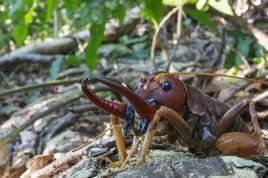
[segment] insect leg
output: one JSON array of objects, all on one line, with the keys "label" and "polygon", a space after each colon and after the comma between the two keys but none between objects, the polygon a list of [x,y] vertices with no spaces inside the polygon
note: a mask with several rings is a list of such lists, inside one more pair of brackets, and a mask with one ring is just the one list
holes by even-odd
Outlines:
[{"label": "insect leg", "polygon": [[115,136],[116,144],[119,156],[119,162],[112,163],[112,166],[121,166],[121,165],[125,160],[127,156],[125,144],[124,139],[122,133],[122,125],[119,125],[118,122],[118,118],[116,116],[112,115],[110,115],[110,118],[112,126],[114,127],[113,130]]},{"label": "insect leg", "polygon": [[258,142],[255,137],[250,134],[251,133],[237,132],[226,132],[228,133],[224,133],[216,142],[215,145],[216,147],[222,154],[227,155],[234,155],[242,157],[247,157],[261,154],[258,144]]},{"label": "insect leg", "polygon": [[[222,117],[219,121],[216,127],[216,134],[217,138],[218,138],[223,134],[228,131],[228,130],[234,123],[239,118],[237,118],[243,111],[248,105],[249,103],[249,101],[242,101],[238,103],[230,108],[229,109]],[[243,129],[245,132],[249,132],[249,131],[245,124],[243,123],[244,124]]]},{"label": "insect leg", "polygon": [[185,122],[183,118],[175,111],[171,109],[164,106],[161,106],[160,109],[158,109],[149,125],[149,126],[146,133],[144,141],[138,156],[138,163],[141,164],[143,163],[151,145],[154,136],[158,125],[161,118],[163,118],[167,119],[178,132],[181,136],[182,135],[185,142],[188,146],[192,146],[191,138],[191,133],[189,125]]},{"label": "insect leg", "polygon": [[251,117],[251,122],[252,120],[254,130],[254,134],[256,134],[257,142],[258,140],[259,148],[261,149],[261,153],[264,154],[268,154],[266,145],[262,136],[262,134],[258,120],[258,117],[255,109],[255,105],[253,101],[252,100],[249,104],[250,113]]}]

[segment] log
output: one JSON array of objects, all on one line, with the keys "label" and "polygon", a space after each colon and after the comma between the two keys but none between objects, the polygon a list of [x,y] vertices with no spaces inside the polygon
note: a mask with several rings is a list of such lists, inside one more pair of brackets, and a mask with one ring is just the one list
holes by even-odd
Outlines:
[{"label": "log", "polygon": [[67,174],[70,177],[82,178],[90,176],[103,177],[115,177],[119,178],[138,177],[159,178],[168,177],[180,177],[184,178],[193,177],[237,177],[264,177],[268,175],[268,157],[266,156],[261,157],[254,159],[247,159],[241,158],[234,156],[216,156],[205,158],[199,158],[195,155],[188,153],[177,152],[171,151],[155,150],[151,150],[150,155],[153,159],[147,158],[147,163],[141,166],[128,165],[127,169],[109,168],[105,168],[100,165],[99,161],[95,158],[90,157],[86,157],[77,164],[70,169]]}]

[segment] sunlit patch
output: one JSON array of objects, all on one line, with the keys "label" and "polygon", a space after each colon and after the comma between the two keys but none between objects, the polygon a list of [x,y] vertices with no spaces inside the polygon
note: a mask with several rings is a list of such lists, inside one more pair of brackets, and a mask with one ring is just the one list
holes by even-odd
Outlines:
[{"label": "sunlit patch", "polygon": [[4,5],[0,5],[0,12],[4,12],[5,10],[5,6]]},{"label": "sunlit patch", "polygon": [[[261,0],[253,0],[250,2],[256,6],[262,5],[261,4]],[[267,13],[268,13],[268,12],[267,11]]]}]

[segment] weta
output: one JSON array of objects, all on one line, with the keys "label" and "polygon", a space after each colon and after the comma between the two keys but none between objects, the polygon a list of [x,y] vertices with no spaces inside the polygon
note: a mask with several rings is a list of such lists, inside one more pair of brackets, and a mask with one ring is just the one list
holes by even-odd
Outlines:
[{"label": "weta", "polygon": [[[125,119],[122,130],[124,135],[128,134],[129,129],[133,128],[135,135],[145,135],[143,143],[137,156],[137,160],[140,164],[143,163],[148,152],[154,136],[158,136],[165,135],[173,141],[177,140],[193,152],[201,152],[209,156],[221,153],[225,155],[235,155],[245,157],[254,155],[258,155],[265,151],[268,144],[264,142],[260,133],[253,135],[250,131],[243,119],[241,114],[249,105],[251,117],[256,117],[254,103],[249,101],[242,101],[231,107],[205,94],[200,90],[185,83],[172,73],[164,72],[158,72],[145,77],[141,77],[134,91],[131,90],[117,83],[95,75],[96,80],[112,88],[120,93],[128,99],[129,103],[120,103],[106,100],[99,97],[89,90],[87,86],[88,77],[82,81],[82,90],[88,99],[104,111],[112,115],[111,120],[113,125],[118,124],[117,117]],[[117,146],[121,163],[126,160],[126,153],[120,126],[119,130],[114,128],[116,138]],[[165,130],[160,132],[157,129],[160,119],[166,119],[168,123]],[[135,115],[138,115],[136,124]]]}]

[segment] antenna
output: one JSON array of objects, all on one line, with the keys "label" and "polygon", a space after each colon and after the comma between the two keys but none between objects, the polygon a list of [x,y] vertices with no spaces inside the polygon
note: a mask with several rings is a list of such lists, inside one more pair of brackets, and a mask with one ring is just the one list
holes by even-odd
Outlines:
[{"label": "antenna", "polygon": [[233,78],[241,80],[245,80],[245,81],[261,83],[267,85],[268,85],[268,81],[255,79],[251,78],[249,78],[234,76],[220,73],[204,72],[175,72],[171,73],[161,73],[157,76],[161,77],[160,76],[168,75],[172,74],[171,75],[179,76],[183,75],[190,76],[201,76],[218,77],[224,77]]}]

